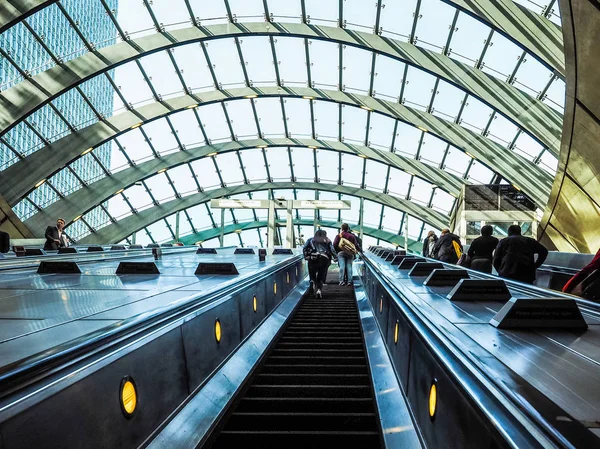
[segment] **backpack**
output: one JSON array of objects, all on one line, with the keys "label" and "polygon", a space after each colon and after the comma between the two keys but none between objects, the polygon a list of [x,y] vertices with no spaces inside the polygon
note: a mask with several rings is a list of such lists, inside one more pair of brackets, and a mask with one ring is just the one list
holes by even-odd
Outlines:
[{"label": "backpack", "polygon": [[343,252],[348,255],[353,257],[357,254],[357,250],[355,245],[350,241],[342,236],[342,233],[339,234],[340,239],[338,244],[338,248]]},{"label": "backpack", "polygon": [[462,250],[460,245],[456,240],[452,240],[452,245],[458,259],[460,259],[462,255]]}]

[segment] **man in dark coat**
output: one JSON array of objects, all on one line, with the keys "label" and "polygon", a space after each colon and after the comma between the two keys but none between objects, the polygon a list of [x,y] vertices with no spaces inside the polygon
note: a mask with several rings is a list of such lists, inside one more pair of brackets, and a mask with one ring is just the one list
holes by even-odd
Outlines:
[{"label": "man in dark coat", "polygon": [[490,225],[486,225],[481,228],[481,236],[475,239],[471,244],[468,251],[468,254],[471,259],[470,268],[479,271],[487,273],[492,273],[492,266],[493,252],[497,247],[499,240],[493,236],[493,227]]},{"label": "man in dark coat", "polygon": [[57,220],[56,226],[48,226],[46,230],[45,235],[46,241],[44,245],[44,250],[56,250],[60,247],[64,247],[68,246],[67,236],[64,232],[65,221],[62,217]]},{"label": "man in dark coat", "polygon": [[308,261],[308,267],[310,282],[309,295],[312,296],[314,294],[318,299],[322,298],[322,289],[326,279],[328,270],[332,260],[336,260],[335,250],[331,241],[327,237],[326,231],[318,229],[313,237],[309,238],[305,243],[303,249],[304,258]]},{"label": "man in dark coat", "polygon": [[439,261],[456,264],[458,261],[459,257],[454,246],[453,242],[457,242],[461,252],[463,251],[459,236],[452,234],[448,228],[441,231],[441,236],[438,240],[433,249],[433,257]]},{"label": "man in dark coat", "polygon": [[[522,282],[532,284],[536,277],[536,271],[544,262],[548,254],[548,250],[533,238],[525,237],[521,235],[521,229],[519,225],[511,225],[508,229],[508,236],[500,241],[494,253],[494,265],[500,276]],[[536,253],[538,255],[537,260],[533,260]]]},{"label": "man in dark coat", "polygon": [[434,248],[436,243],[437,243],[438,238],[433,230],[432,230],[428,232],[427,236],[423,241],[423,246],[422,251],[423,257],[433,257],[433,248]]}]

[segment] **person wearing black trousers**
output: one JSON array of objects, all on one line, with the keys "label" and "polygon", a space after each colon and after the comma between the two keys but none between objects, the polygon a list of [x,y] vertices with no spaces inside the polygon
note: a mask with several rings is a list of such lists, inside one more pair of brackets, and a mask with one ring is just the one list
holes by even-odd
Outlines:
[{"label": "person wearing black trousers", "polygon": [[303,250],[304,257],[308,262],[308,267],[310,282],[309,296],[314,294],[317,298],[322,298],[322,291],[323,285],[326,279],[328,270],[331,263],[332,259],[336,259],[335,252],[332,242],[328,239],[325,231],[318,229],[313,237],[308,239],[305,243]]}]

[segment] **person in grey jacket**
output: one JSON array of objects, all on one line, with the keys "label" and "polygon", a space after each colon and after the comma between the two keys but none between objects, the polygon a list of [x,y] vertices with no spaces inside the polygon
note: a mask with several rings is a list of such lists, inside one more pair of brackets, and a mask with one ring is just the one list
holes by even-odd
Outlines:
[{"label": "person in grey jacket", "polygon": [[428,257],[432,258],[433,256],[433,249],[438,240],[437,236],[433,230],[430,230],[427,235],[427,236],[423,241],[423,246],[422,251],[423,257]]}]

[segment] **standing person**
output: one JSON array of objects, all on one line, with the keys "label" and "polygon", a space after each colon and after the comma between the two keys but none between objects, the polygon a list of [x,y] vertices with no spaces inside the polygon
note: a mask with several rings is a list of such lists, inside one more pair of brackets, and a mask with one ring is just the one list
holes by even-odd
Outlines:
[{"label": "standing person", "polygon": [[492,236],[493,228],[491,225],[486,225],[481,228],[481,236],[475,239],[471,244],[468,251],[468,254],[471,259],[470,268],[479,271],[487,273],[492,273],[492,261],[493,259],[492,254],[498,245],[499,240]]},{"label": "standing person", "polygon": [[[447,228],[442,230],[440,238],[438,239],[433,248],[433,258],[444,262],[456,264],[459,258],[462,253],[463,249],[459,236],[452,233]],[[461,254],[456,253],[458,248]]]},{"label": "standing person", "polygon": [[48,226],[45,232],[46,241],[44,245],[44,250],[56,250],[60,247],[65,247],[69,246],[66,233],[64,233],[65,220],[63,218],[59,218],[56,223],[56,226]]},{"label": "standing person", "polygon": [[430,230],[427,235],[427,236],[423,241],[423,247],[422,251],[423,257],[433,257],[433,249],[435,245],[438,240],[438,238],[434,231]]},{"label": "standing person", "polygon": [[[508,236],[500,241],[495,251],[493,263],[500,276],[522,282],[532,284],[536,277],[536,271],[544,262],[548,254],[548,250],[533,238],[525,237],[521,235],[521,229],[519,225],[511,225],[508,229]],[[537,260],[533,260],[536,253],[538,255]]]},{"label": "standing person", "polygon": [[[333,244],[334,247],[337,252],[339,267],[340,268],[339,275],[339,285],[353,285],[352,276],[352,265],[356,252],[361,252],[362,250],[356,238],[349,230],[349,224],[343,223],[340,232],[335,238]],[[355,251],[353,252],[345,247],[346,241],[354,246]]]},{"label": "standing person", "polygon": [[327,276],[328,269],[332,259],[335,259],[335,250],[331,242],[327,237],[326,231],[318,229],[315,233],[314,237],[308,239],[304,245],[303,250],[304,257],[308,262],[308,268],[310,280],[309,296],[314,294],[318,298],[322,298],[322,288]]}]

